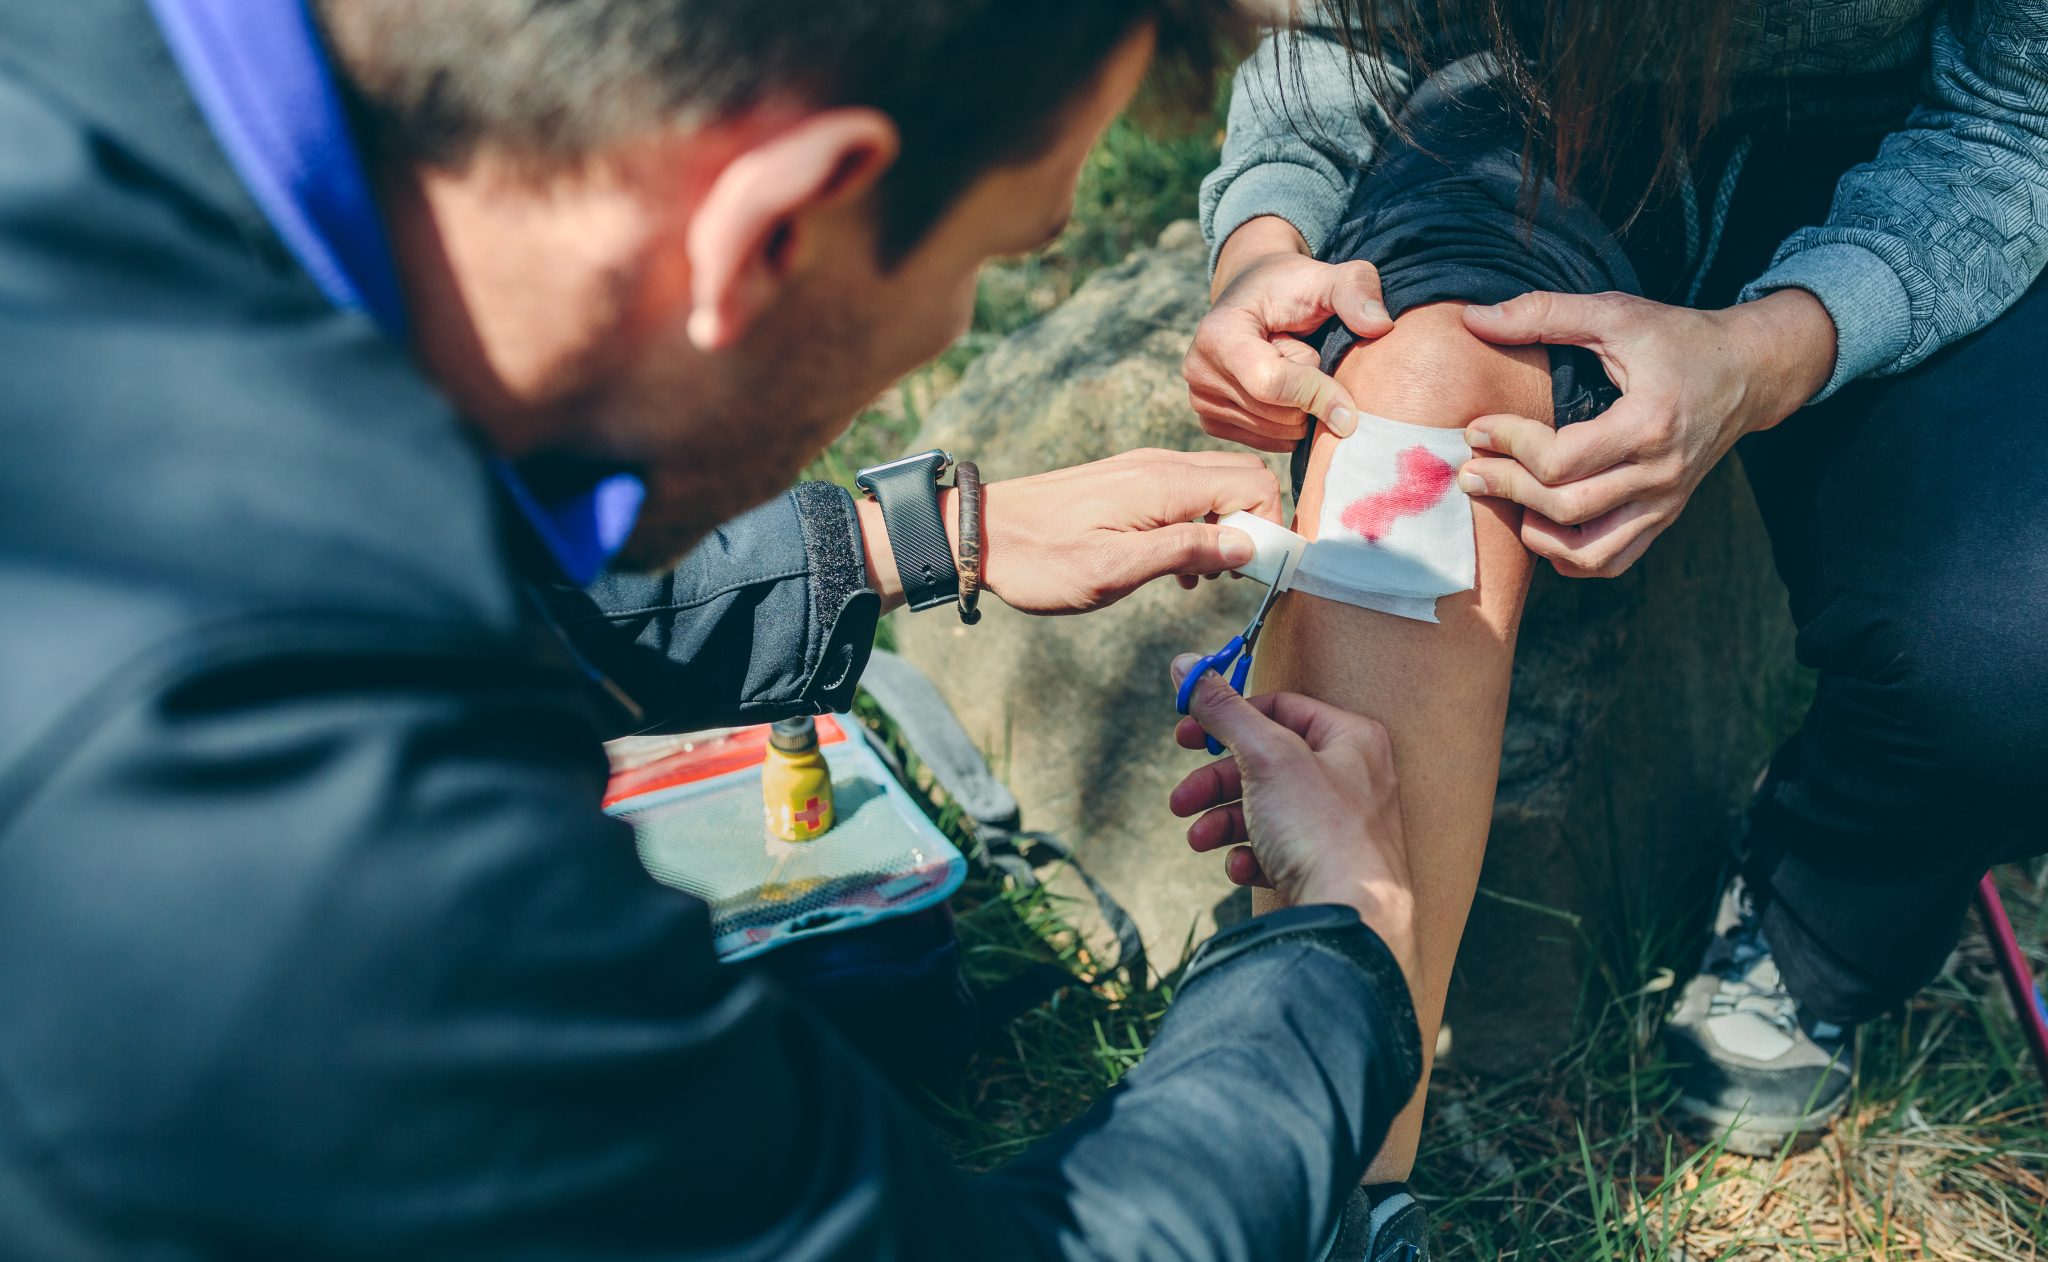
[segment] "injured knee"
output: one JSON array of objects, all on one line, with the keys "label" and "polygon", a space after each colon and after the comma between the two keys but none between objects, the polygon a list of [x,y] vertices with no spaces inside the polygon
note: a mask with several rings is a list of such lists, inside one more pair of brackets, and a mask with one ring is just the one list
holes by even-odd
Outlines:
[{"label": "injured knee", "polygon": [[1548,352],[1543,346],[1503,346],[1480,340],[1465,327],[1460,303],[1438,303],[1404,312],[1388,335],[1354,345],[1337,364],[1333,375],[1365,412],[1424,426],[1459,427],[1481,416],[1505,411],[1549,422],[1552,411]]},{"label": "injured knee", "polygon": [[1308,541],[1292,585],[1311,594],[1434,623],[1436,599],[1473,589],[1477,569],[1472,500],[1454,484],[1456,472],[1471,456],[1462,427],[1478,417],[1506,412],[1550,420],[1548,353],[1541,347],[1502,347],[1476,339],[1464,326],[1459,305],[1445,303],[1405,312],[1387,336],[1352,348],[1335,373],[1362,409],[1355,431],[1341,440],[1325,429],[1317,432],[1297,500],[1296,530]]}]

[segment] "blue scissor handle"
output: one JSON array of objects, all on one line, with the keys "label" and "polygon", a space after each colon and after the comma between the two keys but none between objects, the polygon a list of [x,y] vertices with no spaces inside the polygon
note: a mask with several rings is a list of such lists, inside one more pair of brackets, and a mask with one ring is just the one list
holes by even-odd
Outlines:
[{"label": "blue scissor handle", "polygon": [[[1231,667],[1228,678],[1232,689],[1242,694],[1251,664],[1251,653],[1245,650],[1245,637],[1237,634],[1218,653],[1199,658],[1181,682],[1177,695],[1177,711],[1184,715],[1188,713],[1194,688],[1203,674],[1213,670],[1221,676],[1225,667]],[[1213,755],[1224,753],[1224,748],[1212,735],[1206,738],[1207,751]]]}]

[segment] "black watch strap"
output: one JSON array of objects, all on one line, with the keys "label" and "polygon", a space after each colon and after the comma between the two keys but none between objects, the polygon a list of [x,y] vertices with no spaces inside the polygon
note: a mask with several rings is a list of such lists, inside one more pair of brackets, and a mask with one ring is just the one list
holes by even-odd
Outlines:
[{"label": "black watch strap", "polygon": [[938,479],[952,463],[949,453],[934,450],[859,471],[856,485],[878,504],[909,607],[919,611],[955,601],[960,581],[941,513]]}]

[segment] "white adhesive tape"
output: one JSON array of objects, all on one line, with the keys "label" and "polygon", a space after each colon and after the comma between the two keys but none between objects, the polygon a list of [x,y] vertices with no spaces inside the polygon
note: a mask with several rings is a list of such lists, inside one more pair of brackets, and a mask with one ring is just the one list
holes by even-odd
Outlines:
[{"label": "white adhesive tape", "polygon": [[1301,558],[1308,548],[1308,540],[1282,526],[1249,512],[1240,511],[1219,519],[1219,524],[1242,531],[1252,539],[1257,553],[1251,561],[1234,572],[1282,591],[1290,590]]}]

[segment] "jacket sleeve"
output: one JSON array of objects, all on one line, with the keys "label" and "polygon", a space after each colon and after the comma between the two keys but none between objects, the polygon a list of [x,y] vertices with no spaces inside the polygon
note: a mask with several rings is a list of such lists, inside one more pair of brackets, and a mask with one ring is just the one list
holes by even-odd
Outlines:
[{"label": "jacket sleeve", "polygon": [[1349,911],[1310,907],[1259,920],[1207,945],[1145,1061],[1083,1118],[997,1175],[971,1179],[949,1162],[920,1118],[812,1013],[757,976],[714,962],[704,904],[648,879],[625,827],[598,811],[606,772],[581,680],[564,671],[524,673],[457,645],[445,654],[300,653],[239,663],[217,649],[162,696],[103,706],[0,834],[1,1077],[12,1149],[40,1154],[35,1204],[10,1204],[48,1240],[83,1217],[167,1248],[227,1256],[617,1259],[1033,1259],[1302,1258],[1333,1226],[1344,1196],[1417,1081],[1417,1031],[1398,972],[1378,940]]},{"label": "jacket sleeve", "polygon": [[1406,92],[1409,76],[1391,55],[1361,65],[1347,46],[1341,29],[1312,24],[1267,33],[1238,71],[1232,87],[1227,126],[1219,166],[1203,180],[1199,196],[1200,223],[1210,247],[1211,268],[1224,242],[1249,219],[1267,215],[1282,217],[1300,232],[1312,253],[1321,256],[1341,224],[1363,171],[1390,127],[1371,87],[1381,75],[1395,92]]},{"label": "jacket sleeve", "polygon": [[1796,232],[1781,245],[1766,273],[1743,290],[1744,301],[1787,287],[1805,288],[1822,302],[1837,327],[1836,368],[1818,399],[1867,374],[1899,373],[2000,316],[2048,264],[2048,8],[2034,0],[1977,0],[1968,6],[1942,5],[1934,28],[1927,98],[1871,160],[1842,176],[1826,223]]},{"label": "jacket sleeve", "polygon": [[881,600],[868,586],[859,523],[847,491],[827,483],[806,483],[721,527],[672,570],[657,574],[606,573],[584,591],[558,585],[545,593],[556,617],[591,664],[619,684],[645,712],[645,727],[685,730],[846,709],[871,652]]},{"label": "jacket sleeve", "polygon": [[1102,1259],[1297,1258],[1321,1256],[1346,1201],[1421,1074],[1418,1027],[1403,978],[1383,944],[1348,907],[1311,906],[1270,914],[1220,934],[1201,947],[1145,1060],[1081,1118],[978,1187],[984,1202],[1019,1206],[1010,1215],[1041,1256]]}]

